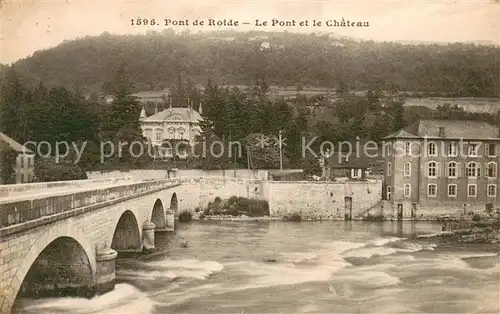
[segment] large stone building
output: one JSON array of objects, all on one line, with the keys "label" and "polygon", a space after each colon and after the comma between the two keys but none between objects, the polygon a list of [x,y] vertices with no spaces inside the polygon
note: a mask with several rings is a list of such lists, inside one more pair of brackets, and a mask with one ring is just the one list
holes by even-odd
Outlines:
[{"label": "large stone building", "polygon": [[484,212],[487,206],[496,208],[500,207],[500,199],[498,193],[499,178],[498,167],[500,149],[500,139],[499,128],[484,122],[441,120],[422,120],[391,134],[385,138],[384,147],[385,158],[384,189],[383,197],[387,200],[394,217],[403,218],[435,217],[447,215],[455,216],[472,212]]},{"label": "large stone building", "polygon": [[[17,153],[16,160],[14,166],[14,174],[13,183],[19,184],[22,183],[29,183],[33,181],[34,177],[34,170],[35,156],[33,152],[29,149],[19,143],[5,134],[0,131],[0,149],[2,149],[2,146],[9,147]],[[2,182],[2,177],[0,174],[0,184],[4,184],[9,182]]]},{"label": "large stone building", "polygon": [[[159,157],[172,157],[175,146],[174,142],[177,140],[183,140],[189,143],[190,146],[194,145],[196,136],[200,134],[201,130],[200,123],[203,119],[201,115],[202,108],[200,103],[199,112],[193,109],[191,102],[187,108],[174,108],[170,107],[164,110],[147,117],[144,108],[141,110],[140,121],[144,136],[148,139],[157,150]],[[183,150],[177,153],[181,157],[187,153]],[[167,142],[172,145],[166,145]]]}]

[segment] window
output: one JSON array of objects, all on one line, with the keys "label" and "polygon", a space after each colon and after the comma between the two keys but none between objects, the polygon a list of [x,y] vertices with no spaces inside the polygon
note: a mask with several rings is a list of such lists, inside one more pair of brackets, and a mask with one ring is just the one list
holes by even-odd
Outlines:
[{"label": "window", "polygon": [[436,197],[437,195],[437,185],[435,184],[429,184],[428,187],[428,197]]},{"label": "window", "polygon": [[428,145],[428,155],[431,156],[437,156],[437,147],[436,143],[430,142]]},{"label": "window", "polygon": [[404,196],[406,197],[410,197],[411,195],[411,188],[410,184],[405,184],[404,187]]},{"label": "window", "polygon": [[467,165],[467,177],[479,177],[480,175],[480,167],[478,163],[474,162],[469,162]]},{"label": "window", "polygon": [[468,187],[468,197],[476,197],[477,195],[477,185],[475,184],[469,184]]},{"label": "window", "polygon": [[478,144],[472,143],[470,145],[469,143],[468,151],[468,155],[471,157],[477,157],[478,149]]},{"label": "window", "polygon": [[457,176],[457,163],[452,161],[448,163],[448,177],[452,178],[456,178]]},{"label": "window", "polygon": [[411,154],[411,144],[410,142],[406,142],[405,145],[405,154],[406,156],[410,156]]},{"label": "window", "polygon": [[493,143],[487,145],[487,155],[490,157],[495,157],[496,155],[496,145]]},{"label": "window", "polygon": [[428,167],[428,176],[431,177],[437,177],[437,166],[436,162],[429,162]]},{"label": "window", "polygon": [[387,175],[390,176],[392,175],[392,163],[390,162],[388,162],[387,167]]},{"label": "window", "polygon": [[391,194],[392,190],[390,186],[387,186],[387,200],[391,200]]},{"label": "window", "polygon": [[496,178],[497,176],[497,164],[494,162],[490,162],[489,164],[488,162],[487,175],[488,177],[492,178]]},{"label": "window", "polygon": [[162,139],[162,131],[161,129],[157,129],[156,132],[156,139],[157,141],[161,141]]},{"label": "window", "polygon": [[351,169],[351,177],[354,178],[361,178],[362,176],[362,169]]},{"label": "window", "polygon": [[457,143],[455,142],[451,142],[448,147],[448,156],[451,157],[456,157],[458,154]]},{"label": "window", "polygon": [[24,168],[24,155],[20,154],[18,158],[19,162],[19,166],[20,168]]},{"label": "window", "polygon": [[494,184],[489,184],[487,187],[487,193],[488,197],[496,197],[497,186]]},{"label": "window", "polygon": [[409,177],[411,176],[411,164],[410,162],[406,162],[404,165],[404,176]]},{"label": "window", "polygon": [[457,195],[457,185],[455,184],[449,184],[448,187],[448,197],[456,197]]}]

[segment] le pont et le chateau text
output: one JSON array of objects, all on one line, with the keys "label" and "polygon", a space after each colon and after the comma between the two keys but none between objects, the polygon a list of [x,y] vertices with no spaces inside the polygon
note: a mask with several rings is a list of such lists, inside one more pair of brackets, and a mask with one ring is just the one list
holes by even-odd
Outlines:
[{"label": "le pont et le chateau text", "polygon": [[256,19],[251,22],[231,19],[196,19],[192,20],[188,19],[171,19],[167,18],[163,19],[133,18],[130,22],[132,26],[153,26],[157,25],[170,26],[202,26],[225,27],[236,27],[246,25],[257,27],[337,27],[369,27],[370,25],[368,21],[351,20],[343,18],[339,19],[323,20],[311,19],[313,20],[282,20],[276,19],[266,20]]}]

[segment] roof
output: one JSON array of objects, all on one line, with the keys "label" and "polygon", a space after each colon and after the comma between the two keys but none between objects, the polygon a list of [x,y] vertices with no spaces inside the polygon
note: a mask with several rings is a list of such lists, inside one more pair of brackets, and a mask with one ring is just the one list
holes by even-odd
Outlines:
[{"label": "roof", "polygon": [[192,122],[196,122],[203,121],[203,119],[199,113],[195,109],[188,110],[188,108],[169,108],[143,119],[140,121],[147,122],[154,122],[171,121]]},{"label": "roof", "polygon": [[[385,137],[384,139],[405,138],[430,138],[453,139],[483,139],[481,140],[491,139],[500,140],[499,128],[492,125],[486,122],[465,120],[421,120],[412,124]],[[443,128],[444,132],[444,136],[439,136],[440,128]]]},{"label": "roof", "polygon": [[373,161],[373,160],[365,155],[358,154],[354,153],[341,153],[343,154],[336,153],[332,154],[327,160],[327,164],[332,168],[368,168]]},{"label": "roof", "polygon": [[33,154],[33,151],[22,145],[16,141],[5,134],[1,132],[0,133],[0,140],[6,143],[13,149],[18,152],[23,153]]}]

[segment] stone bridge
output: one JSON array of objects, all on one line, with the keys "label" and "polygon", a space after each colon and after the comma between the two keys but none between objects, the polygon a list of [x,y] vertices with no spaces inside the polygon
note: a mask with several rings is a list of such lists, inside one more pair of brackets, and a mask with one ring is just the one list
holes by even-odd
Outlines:
[{"label": "stone bridge", "polygon": [[154,231],[174,231],[174,219],[179,211],[180,181],[174,178],[146,181],[124,180],[108,180],[81,182],[76,184],[62,183],[50,185],[36,184],[19,185],[8,191],[0,190],[0,313],[10,313],[17,297],[51,297],[61,295],[69,295],[90,297],[113,289],[115,282],[115,259],[118,252],[137,252],[154,249]]}]

